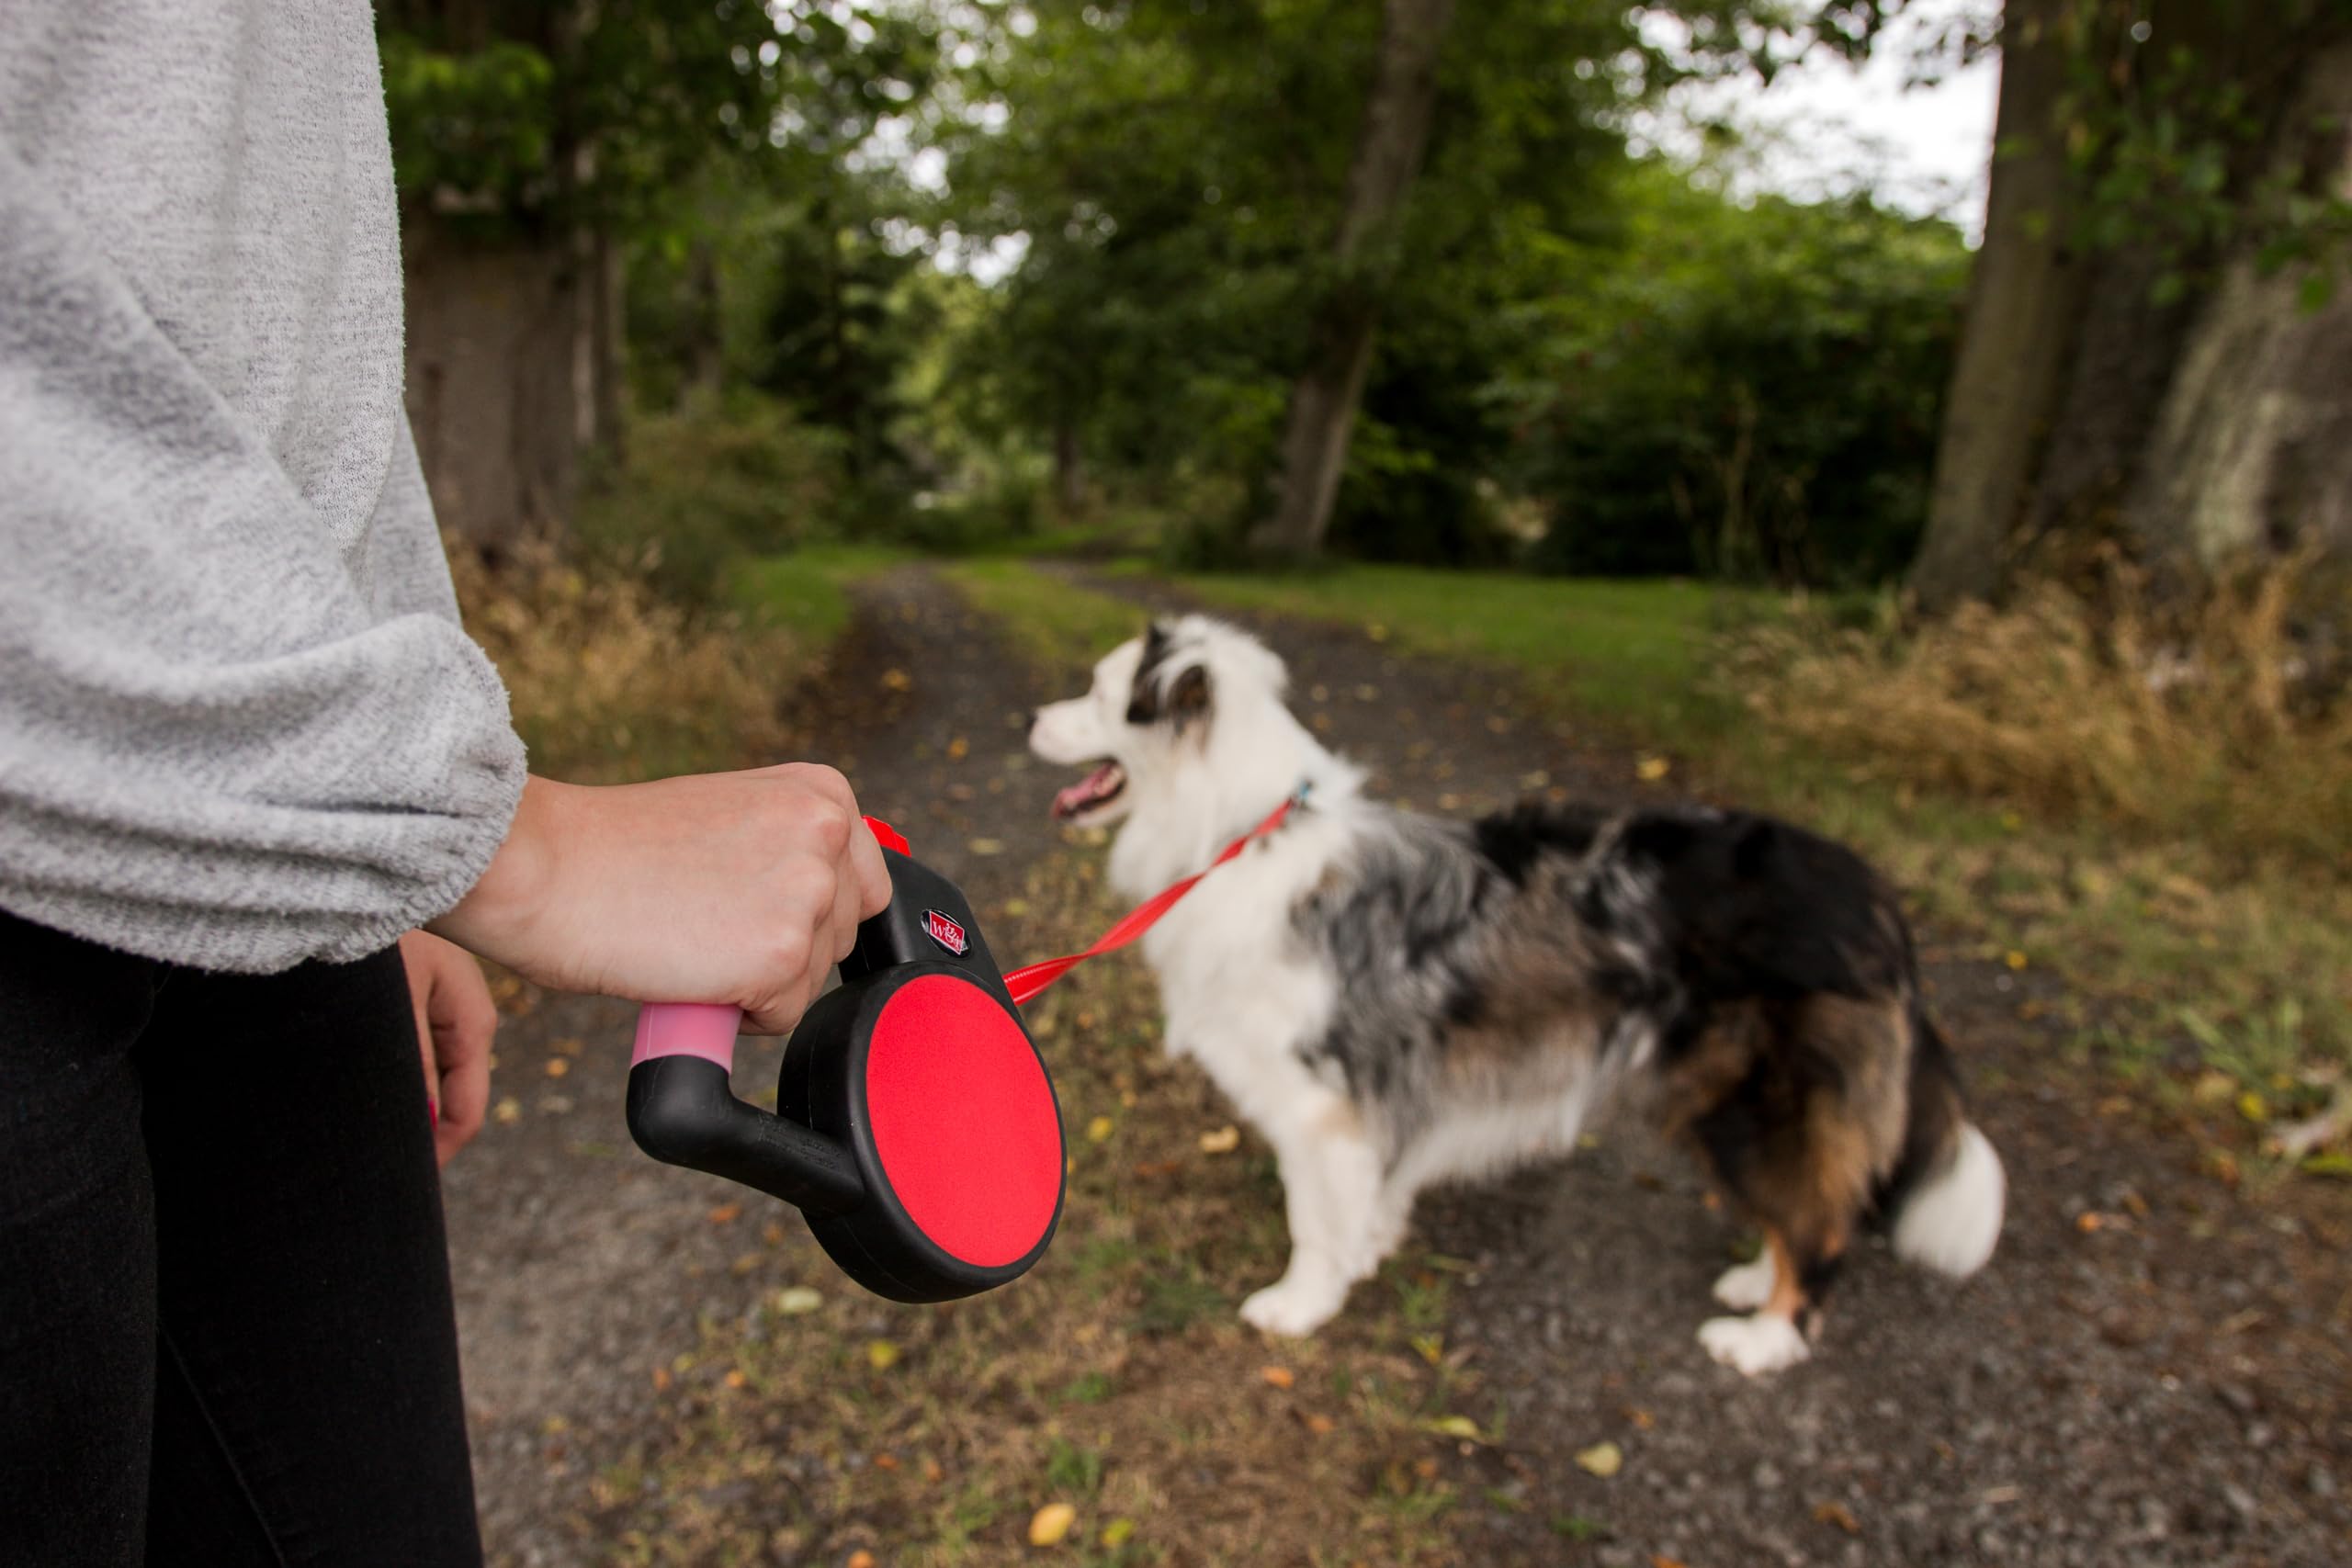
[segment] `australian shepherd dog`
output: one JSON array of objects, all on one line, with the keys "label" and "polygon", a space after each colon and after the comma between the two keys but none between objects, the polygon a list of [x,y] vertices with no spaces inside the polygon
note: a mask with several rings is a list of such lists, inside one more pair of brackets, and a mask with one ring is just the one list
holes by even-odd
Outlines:
[{"label": "australian shepherd dog", "polygon": [[1143,940],[1161,989],[1169,1050],[1196,1059],[1277,1155],[1292,1247],[1286,1273],[1243,1303],[1245,1320],[1276,1335],[1311,1334],[1402,1239],[1419,1190],[1569,1152],[1596,1111],[1638,1114],[1689,1148],[1765,1239],[1760,1255],[1719,1278],[1713,1294],[1732,1313],[1705,1321],[1697,1338],[1715,1360],[1754,1375],[1805,1359],[1825,1294],[1862,1224],[1887,1224],[1898,1256],[1957,1278],[1984,1266],[2001,1231],[2006,1178],[1991,1144],[1966,1118],[1955,1064],[1923,1007],[1908,931],[1891,889],[1849,850],[1771,818],[1690,806],[1617,810],[1527,805],[1469,823],[1415,815],[1363,797],[1362,771],[1324,749],[1285,707],[1285,666],[1249,634],[1204,616],[1163,620],[1100,660],[1088,694],[1039,710],[1029,739],[1043,760],[1092,770],[1056,798],[1054,814],[1068,824],[1120,824],[1108,867],[1116,889],[1140,898],[1194,871],[1296,791],[1305,804],[1204,882]]}]

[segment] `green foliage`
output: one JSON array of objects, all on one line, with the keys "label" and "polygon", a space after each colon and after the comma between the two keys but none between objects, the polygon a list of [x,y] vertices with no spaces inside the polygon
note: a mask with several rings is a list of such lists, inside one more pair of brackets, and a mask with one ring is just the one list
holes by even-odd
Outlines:
[{"label": "green foliage", "polygon": [[467,54],[436,53],[411,33],[387,32],[381,42],[382,67],[399,189],[403,199],[413,199],[441,189],[466,193],[502,208],[520,208],[547,181],[555,121],[554,68],[544,54],[526,44],[504,39]]},{"label": "green foliage", "polygon": [[552,5],[494,0],[459,8],[422,0],[385,0],[377,14],[401,195],[481,223],[586,222],[600,225],[643,224],[715,152],[755,152],[768,146],[767,122],[784,87],[778,29],[767,7],[743,0],[560,0]]},{"label": "green foliage", "polygon": [[628,466],[584,499],[575,525],[582,547],[595,559],[631,564],[681,601],[706,603],[720,593],[729,567],[741,558],[776,555],[831,536],[851,491],[835,434],[802,425],[779,405],[760,399],[738,399],[724,408],[684,415],[647,415],[634,427]]},{"label": "green foliage", "polygon": [[1584,572],[1686,572],[1799,582],[1871,581],[1898,571],[1909,560],[1924,522],[1941,402],[1960,321],[1968,255],[1949,225],[1894,216],[1860,198],[1807,206],[1770,197],[1745,209],[1706,192],[1672,169],[1639,169],[1622,190],[1629,230],[1588,289],[1522,310],[1516,323],[1537,347],[1526,374],[1500,389],[1521,433],[1512,471],[1519,487],[1547,502],[1553,521],[1534,557],[1547,570]]},{"label": "green foliage", "polygon": [[2154,256],[2154,304],[2170,307],[2209,283],[2215,265],[2245,248],[2267,269],[2299,265],[2307,271],[2306,305],[2324,305],[2352,252],[2352,206],[2333,185],[2342,135],[2332,107],[2304,100],[2294,91],[2293,73],[2311,54],[2352,31],[2352,0],[2279,0],[2251,10],[2218,0],[2156,8],[2151,0],[2072,0],[2056,23],[2069,73],[2050,134],[2061,136],[2075,190],[2075,237],[2093,251],[2145,248]]}]

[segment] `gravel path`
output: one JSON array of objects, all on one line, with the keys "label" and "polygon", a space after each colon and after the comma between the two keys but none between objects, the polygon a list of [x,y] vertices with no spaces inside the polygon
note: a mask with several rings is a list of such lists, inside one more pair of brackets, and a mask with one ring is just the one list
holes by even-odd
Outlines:
[{"label": "gravel path", "polygon": [[[1958,1290],[1863,1252],[1841,1282],[1816,1359],[1773,1381],[1747,1383],[1709,1364],[1691,1339],[1735,1237],[1680,1159],[1611,1131],[1589,1155],[1488,1188],[1425,1199],[1415,1223],[1422,1245],[1466,1261],[1444,1343],[1483,1379],[1479,1416],[1500,1438],[1450,1456],[1463,1563],[1727,1567],[1754,1563],[2325,1565],[2352,1562],[2352,1218],[2342,1190],[2307,1182],[2244,1192],[2207,1173],[2194,1142],[2090,1077],[2018,1009],[2052,978],[1977,962],[1929,932],[1928,964],[1938,1008],[1976,1084],[1977,1113],[2010,1168],[2012,1218],[1993,1267]],[[695,1341],[697,1307],[727,1312],[772,1266],[750,1221],[713,1223],[735,1190],[649,1163],[628,1147],[619,1115],[630,1012],[607,1004],[555,998],[506,1026],[497,1094],[516,1103],[448,1173],[448,1199],[486,1533],[498,1563],[601,1562],[586,1526],[588,1484],[655,1420],[654,1368]],[[933,577],[909,570],[876,584],[811,724],[808,753],[841,762],[865,798],[986,909],[1016,891],[1021,869],[1058,844],[1043,807],[1057,783],[1022,752],[1023,714],[1045,693]],[[1534,788],[1619,798],[1645,789],[1626,752],[1526,713],[1497,677],[1402,657],[1350,628],[1261,623],[1293,667],[1300,708],[1333,745],[1374,767],[1374,789],[1427,809],[1464,814]],[[1606,1441],[1623,1466],[1603,1480],[1574,1458]],[[746,1085],[774,1072],[773,1044],[743,1052]]]}]

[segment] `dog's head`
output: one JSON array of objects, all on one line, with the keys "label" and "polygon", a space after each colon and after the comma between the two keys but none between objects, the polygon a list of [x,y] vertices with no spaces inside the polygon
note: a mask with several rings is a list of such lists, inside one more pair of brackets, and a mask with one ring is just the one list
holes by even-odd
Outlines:
[{"label": "dog's head", "polygon": [[1156,620],[1144,635],[1121,645],[1099,661],[1088,694],[1038,709],[1029,735],[1032,750],[1048,762],[1092,768],[1085,779],[1058,792],[1052,807],[1056,820],[1073,825],[1108,824],[1127,815],[1139,790],[1168,783],[1178,769],[1230,752],[1254,751],[1249,734],[1269,715],[1282,715],[1286,676],[1281,660],[1247,634],[1203,615]]}]

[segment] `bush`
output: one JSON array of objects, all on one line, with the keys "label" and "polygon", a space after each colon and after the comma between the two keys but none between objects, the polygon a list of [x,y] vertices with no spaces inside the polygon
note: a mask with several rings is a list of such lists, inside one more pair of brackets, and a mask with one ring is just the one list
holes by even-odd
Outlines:
[{"label": "bush", "polygon": [[775,672],[805,670],[820,649],[782,630],[715,613],[695,613],[660,599],[644,581],[605,566],[583,570],[566,565],[543,547],[526,549],[492,570],[469,548],[452,547],[451,564],[468,628],[490,654],[508,686],[514,724],[526,744],[534,770],[575,782],[616,782],[752,764],[776,757],[782,745]]},{"label": "bush", "polygon": [[1770,197],[1745,209],[1665,174],[1635,187],[1634,236],[1600,285],[1553,311],[1540,374],[1506,390],[1521,414],[1516,482],[1548,504],[1554,522],[1533,554],[1541,569],[1584,574],[1700,574],[1814,584],[1882,581],[1908,563],[1924,525],[1941,403],[1957,335],[1968,255],[1950,225],[1903,218],[1859,199],[1809,206]]},{"label": "bush", "polygon": [[610,572],[646,573],[664,595],[697,606],[718,602],[728,569],[737,558],[783,553],[812,540],[828,538],[876,512],[888,516],[896,503],[854,491],[844,475],[840,436],[797,422],[778,403],[741,398],[717,409],[641,416],[630,426],[628,459],[623,470],[594,487],[581,507],[576,526],[585,558]]},{"label": "bush", "polygon": [[2239,852],[2335,864],[2352,838],[2352,702],[2330,645],[2329,607],[2307,562],[2294,562],[2225,582],[2186,603],[2159,602],[2133,572],[2111,567],[2092,592],[2043,582],[2000,610],[1978,604],[1920,628],[1829,629],[1817,616],[1747,631],[1739,661],[1749,704],[1772,724],[1883,780],[1992,798],[2057,818],[2102,818],[2144,836],[2197,840]]}]

